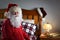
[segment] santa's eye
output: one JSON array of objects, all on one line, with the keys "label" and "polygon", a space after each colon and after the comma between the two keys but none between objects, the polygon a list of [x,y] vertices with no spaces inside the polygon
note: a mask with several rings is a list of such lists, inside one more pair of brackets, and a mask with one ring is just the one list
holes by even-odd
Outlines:
[{"label": "santa's eye", "polygon": [[19,12],[13,12],[10,14],[15,15],[19,14],[17,13]]},{"label": "santa's eye", "polygon": [[15,12],[15,15],[19,14],[17,13],[19,12]]}]

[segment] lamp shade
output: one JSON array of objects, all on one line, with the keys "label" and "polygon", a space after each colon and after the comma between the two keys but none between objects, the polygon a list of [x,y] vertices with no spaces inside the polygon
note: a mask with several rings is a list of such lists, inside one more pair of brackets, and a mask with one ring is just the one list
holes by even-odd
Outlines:
[{"label": "lamp shade", "polygon": [[49,32],[52,28],[52,25],[47,23],[48,24],[44,24],[43,27],[43,29]]}]

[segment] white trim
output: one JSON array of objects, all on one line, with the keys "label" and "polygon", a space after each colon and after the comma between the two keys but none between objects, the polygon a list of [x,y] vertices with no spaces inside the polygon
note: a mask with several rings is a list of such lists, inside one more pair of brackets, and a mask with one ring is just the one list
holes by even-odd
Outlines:
[{"label": "white trim", "polygon": [[43,15],[40,9],[41,8],[37,8],[38,13],[42,16],[40,17],[43,17]]}]

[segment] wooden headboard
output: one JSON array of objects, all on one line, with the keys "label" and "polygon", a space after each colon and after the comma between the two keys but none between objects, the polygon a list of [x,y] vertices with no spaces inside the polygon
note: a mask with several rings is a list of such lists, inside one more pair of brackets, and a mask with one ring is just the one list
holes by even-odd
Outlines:
[{"label": "wooden headboard", "polygon": [[23,19],[27,19],[32,20],[33,19],[35,24],[38,24],[39,19],[39,15],[37,11],[35,10],[30,10],[22,9],[23,17]]}]

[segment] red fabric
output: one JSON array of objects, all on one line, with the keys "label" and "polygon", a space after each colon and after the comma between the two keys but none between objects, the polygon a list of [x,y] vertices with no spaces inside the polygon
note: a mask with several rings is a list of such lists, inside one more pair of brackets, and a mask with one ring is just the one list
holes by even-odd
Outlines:
[{"label": "red fabric", "polygon": [[25,40],[30,40],[28,35],[22,28],[22,26],[19,27],[21,28],[16,28],[12,26],[9,20],[10,19],[6,20],[4,24],[2,26],[2,36],[3,36],[2,40],[22,40],[27,39]]}]

